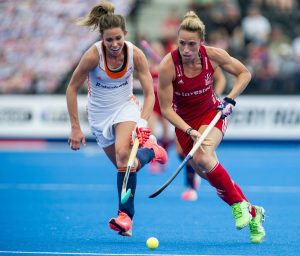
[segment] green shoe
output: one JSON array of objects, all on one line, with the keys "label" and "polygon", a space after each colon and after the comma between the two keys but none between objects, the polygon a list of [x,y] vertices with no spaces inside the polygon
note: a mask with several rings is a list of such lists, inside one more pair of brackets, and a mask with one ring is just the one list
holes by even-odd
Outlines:
[{"label": "green shoe", "polygon": [[264,239],[266,234],[264,229],[262,225],[265,219],[265,211],[263,207],[255,206],[254,206],[256,210],[256,216],[251,220],[249,224],[250,232],[250,238],[252,243],[261,243]]},{"label": "green shoe", "polygon": [[251,206],[248,202],[244,201],[237,203],[231,205],[232,209],[232,213],[235,219],[235,225],[237,229],[241,229],[247,226],[250,222],[252,218],[251,213],[250,215]]}]

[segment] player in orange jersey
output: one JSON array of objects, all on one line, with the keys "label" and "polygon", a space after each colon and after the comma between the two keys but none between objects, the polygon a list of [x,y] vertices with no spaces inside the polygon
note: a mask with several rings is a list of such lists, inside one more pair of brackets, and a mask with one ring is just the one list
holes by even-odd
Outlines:
[{"label": "player in orange jersey", "polygon": [[[114,7],[110,2],[102,1],[92,9],[85,19],[80,22],[81,25],[90,26],[99,30],[101,40],[92,45],[83,55],[72,76],[66,92],[68,109],[71,123],[71,131],[68,142],[72,150],[80,150],[81,143],[85,145],[85,138],[80,126],[77,108],[77,94],[87,77],[88,85],[88,119],[91,130],[100,146],[118,171],[117,178],[117,183],[119,200],[118,217],[109,220],[109,227],[123,236],[132,236],[132,219],[134,215],[134,203],[137,178],[137,171],[152,160],[163,164],[167,163],[167,152],[157,144],[155,139],[150,139],[150,129],[147,121],[152,111],[154,103],[154,95],[151,75],[149,71],[146,57],[141,50],[125,39],[127,32],[125,26],[125,20],[123,16],[114,14]],[[130,154],[132,141],[136,136],[141,146],[137,153],[134,165],[128,179],[127,188],[131,190],[131,195],[125,204],[121,202],[121,190],[128,159]],[[135,70],[143,90],[143,106],[142,109],[133,94],[133,87],[132,82]]]}]

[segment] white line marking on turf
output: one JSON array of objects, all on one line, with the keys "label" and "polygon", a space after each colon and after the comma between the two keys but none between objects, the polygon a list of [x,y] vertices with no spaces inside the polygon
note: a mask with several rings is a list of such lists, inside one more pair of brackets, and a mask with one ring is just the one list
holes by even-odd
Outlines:
[{"label": "white line marking on turf", "polygon": [[[33,254],[52,255],[75,255],[102,256],[155,256],[153,255],[158,256],[226,256],[224,255],[213,255],[185,254],[158,254],[154,253],[150,254],[123,254],[117,253],[119,254],[107,253],[97,253],[73,252],[38,252],[20,251],[0,251],[0,254],[8,254],[6,253],[13,254]],[[228,256],[244,256],[242,255],[225,255]]]},{"label": "white line marking on turf", "polygon": [[83,191],[81,190],[89,191],[93,190],[94,191],[110,191],[114,190],[115,186],[114,185],[96,184],[0,184],[0,190],[16,189],[17,190],[32,190],[53,191],[60,191],[64,190],[69,191]]},{"label": "white line marking on turf", "polygon": [[[20,190],[30,190],[53,191],[92,191],[90,190],[97,191],[111,191],[115,189],[114,185],[104,184],[36,184],[38,183],[32,184],[10,184],[0,183],[0,190],[7,190],[11,189]],[[260,192],[269,193],[300,193],[300,186],[243,186],[243,190],[248,192],[255,193],[262,193]],[[140,191],[146,191],[153,190],[153,185],[142,184],[144,185],[139,188]],[[201,190],[205,192],[214,190],[211,186],[205,185],[201,185]],[[173,185],[170,191],[176,191],[181,189],[181,186]]]},{"label": "white line marking on turf", "polygon": [[83,154],[88,156],[93,155],[91,156],[98,155],[105,155],[104,151],[98,146],[82,147],[80,151],[76,151],[76,152],[72,151],[68,145],[66,143],[66,146],[62,147],[54,147],[56,146],[50,147],[41,147],[31,148],[27,146],[26,148],[17,148],[19,147],[14,148],[1,145],[1,142],[0,145],[0,153],[4,153],[25,154],[23,155],[35,153],[33,154],[45,154],[43,155],[52,154],[73,154],[74,156],[74,153],[79,154]]}]

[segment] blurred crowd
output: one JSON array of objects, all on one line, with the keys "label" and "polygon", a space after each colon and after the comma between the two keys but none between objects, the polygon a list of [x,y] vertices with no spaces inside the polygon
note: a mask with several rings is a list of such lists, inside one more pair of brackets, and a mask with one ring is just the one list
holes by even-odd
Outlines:
[{"label": "blurred crowd", "polygon": [[[244,93],[253,94],[289,94],[300,93],[300,27],[296,24],[300,24],[300,1],[292,0],[255,0],[249,1],[239,0],[190,0],[187,9],[195,11],[204,23],[206,27],[206,44],[224,49],[247,65],[253,76],[252,81]],[[174,6],[166,16],[162,24],[160,37],[157,39],[165,46],[165,52],[169,52],[172,48],[176,47],[177,28],[182,18]],[[231,78],[227,73],[227,90],[230,90]]]},{"label": "blurred crowd", "polygon": [[[77,19],[85,15],[98,0],[14,0],[6,1],[0,0],[0,93],[58,93],[66,83],[66,76],[76,65],[83,51],[87,48],[96,40],[98,35],[97,31],[92,33],[86,28],[74,25]],[[252,73],[253,78],[245,93],[274,94],[289,94],[300,93],[300,26],[300,1],[294,0],[254,0],[248,1],[240,0],[188,0],[187,8],[195,11],[207,26],[206,43],[210,45],[220,47],[226,50],[246,64]],[[176,46],[177,29],[181,19],[175,4],[167,14],[159,31],[157,40],[163,45],[166,53]],[[139,0],[114,0],[116,12],[128,17],[134,16]],[[144,38],[141,34],[138,38]]]},{"label": "blurred crowd", "polygon": [[219,46],[230,52],[233,56],[237,56],[241,61],[247,65],[253,75],[253,78],[246,92],[263,94],[267,93],[284,94],[300,93],[300,57],[299,46],[300,32],[299,28],[296,24],[300,24],[300,12],[298,0],[274,0],[232,1],[219,1],[215,0],[208,4],[197,4],[197,1],[193,1],[198,14],[202,17],[207,25],[207,30],[211,32],[207,36],[208,43]]},{"label": "blurred crowd", "polygon": [[[47,94],[57,92],[64,81],[66,75],[77,63],[83,51],[91,45],[97,38],[97,31],[93,34],[86,28],[75,25],[76,21],[81,17],[87,14],[92,6],[96,4],[98,0],[29,0],[16,0],[4,1],[0,0],[0,81],[0,93],[43,93]],[[114,3],[117,12],[126,16],[130,13],[132,5],[134,7],[134,0],[115,0]]]}]

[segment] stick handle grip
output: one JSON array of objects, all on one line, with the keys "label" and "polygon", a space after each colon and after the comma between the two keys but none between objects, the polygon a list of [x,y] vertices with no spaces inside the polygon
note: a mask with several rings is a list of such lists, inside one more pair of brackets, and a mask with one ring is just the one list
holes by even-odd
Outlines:
[{"label": "stick handle grip", "polygon": [[153,49],[146,40],[142,40],[140,43],[141,45],[145,50],[149,56],[151,58],[158,63],[160,63],[162,58],[160,57],[158,53],[153,50]]}]

